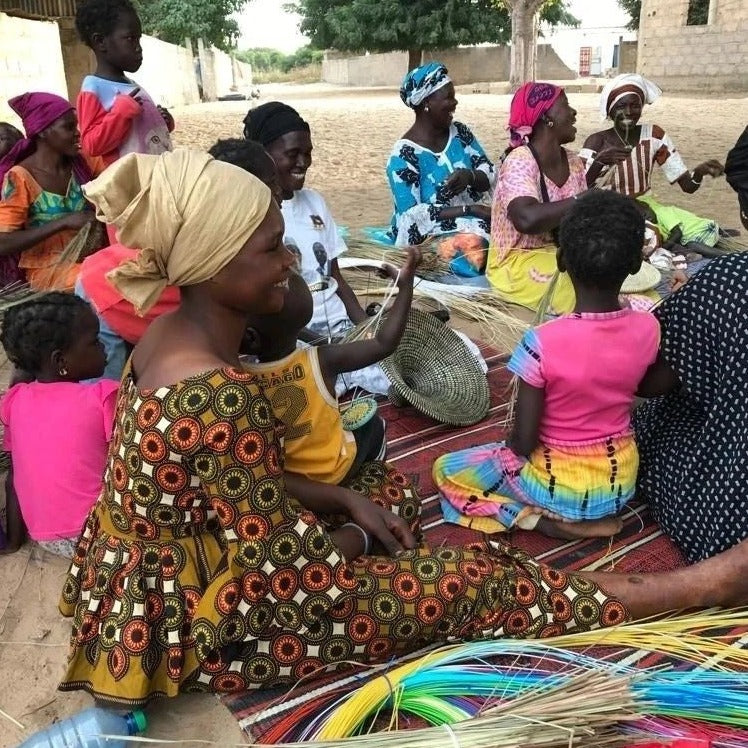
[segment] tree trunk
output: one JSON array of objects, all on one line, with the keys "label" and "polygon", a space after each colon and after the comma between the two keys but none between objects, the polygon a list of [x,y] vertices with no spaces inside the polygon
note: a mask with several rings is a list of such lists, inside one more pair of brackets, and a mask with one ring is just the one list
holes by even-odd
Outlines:
[{"label": "tree trunk", "polygon": [[512,32],[510,79],[510,86],[514,91],[524,83],[535,79],[537,52],[537,35],[538,31],[537,20],[538,12],[544,0],[509,0],[511,6]]},{"label": "tree trunk", "polygon": [[408,49],[408,73],[412,70],[421,65],[422,57],[422,49]]}]

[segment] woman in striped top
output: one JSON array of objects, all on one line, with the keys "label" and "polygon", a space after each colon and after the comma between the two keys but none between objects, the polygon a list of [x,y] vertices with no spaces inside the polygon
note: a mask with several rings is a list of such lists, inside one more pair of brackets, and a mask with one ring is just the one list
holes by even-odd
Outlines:
[{"label": "woman in striped top", "polygon": [[715,160],[704,161],[690,172],[669,135],[658,125],[640,123],[644,105],[653,103],[662,93],[656,85],[639,75],[623,74],[612,80],[603,90],[600,104],[602,120],[608,118],[614,123],[612,127],[592,134],[586,141],[579,155],[586,161],[588,185],[608,188],[635,199],[644,206],[645,214],[653,213],[657,231],[664,240],[677,230],[681,233],[677,243],[697,252],[701,249],[714,246],[719,238],[719,227],[715,221],[699,217],[685,210],[672,206],[665,206],[656,201],[651,191],[651,176],[655,165],[659,165],[670,184],[677,183],[685,193],[692,194],[700,188],[704,176],[719,177],[724,171],[722,164]]}]

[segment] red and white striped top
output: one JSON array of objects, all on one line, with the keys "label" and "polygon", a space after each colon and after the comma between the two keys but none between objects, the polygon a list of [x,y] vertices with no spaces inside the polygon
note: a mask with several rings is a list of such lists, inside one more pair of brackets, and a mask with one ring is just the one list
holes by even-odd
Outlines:
[{"label": "red and white striped top", "polygon": [[[629,197],[637,197],[649,191],[651,186],[651,172],[656,163],[662,167],[665,176],[671,184],[675,182],[688,170],[680,154],[670,137],[657,125],[642,124],[639,142],[626,159],[613,167],[604,167],[597,179],[599,183],[611,168],[615,169],[612,177],[606,180],[605,188],[614,190]],[[597,153],[588,148],[583,148],[578,155],[585,161],[587,171],[592,165]]]}]

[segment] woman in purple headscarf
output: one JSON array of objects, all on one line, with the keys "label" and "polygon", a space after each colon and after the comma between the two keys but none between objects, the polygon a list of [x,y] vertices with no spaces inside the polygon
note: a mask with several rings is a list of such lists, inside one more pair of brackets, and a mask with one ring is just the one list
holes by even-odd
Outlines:
[{"label": "woman in purple headscarf", "polygon": [[93,216],[80,188],[95,175],[96,167],[81,155],[76,113],[72,105],[61,97],[48,93],[30,92],[11,99],[9,105],[21,119],[27,136],[15,145],[0,162],[0,180],[2,184],[2,199],[0,203],[0,283],[26,278],[35,290],[72,290],[79,266],[73,263],[60,262],[61,255],[71,239]]}]

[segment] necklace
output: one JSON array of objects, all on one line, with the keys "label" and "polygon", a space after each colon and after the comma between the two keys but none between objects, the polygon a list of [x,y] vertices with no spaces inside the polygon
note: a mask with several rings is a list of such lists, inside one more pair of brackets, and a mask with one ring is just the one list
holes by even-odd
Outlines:
[{"label": "necklace", "polygon": [[616,124],[614,124],[613,129],[618,138],[627,150],[633,150],[633,146],[629,143],[629,137],[630,129],[628,125],[624,125],[625,131],[625,137],[622,136],[618,130]]}]

